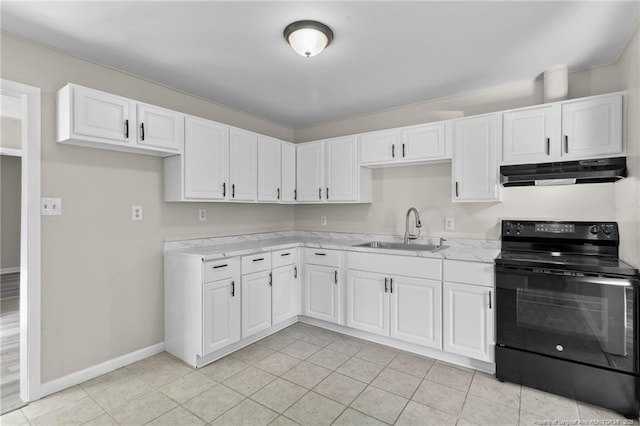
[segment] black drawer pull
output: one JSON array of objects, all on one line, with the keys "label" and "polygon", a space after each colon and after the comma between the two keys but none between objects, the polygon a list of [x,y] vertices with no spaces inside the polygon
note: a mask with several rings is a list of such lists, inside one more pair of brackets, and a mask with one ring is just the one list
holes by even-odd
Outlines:
[{"label": "black drawer pull", "polygon": [[326,256],[326,253],[315,253],[315,255],[320,256]]},{"label": "black drawer pull", "polygon": [[223,265],[219,265],[213,266],[213,269],[223,268],[228,266],[228,264],[221,264]]},{"label": "black drawer pull", "polygon": [[282,257],[291,255],[291,253],[289,252],[287,253],[282,253],[281,255]]},{"label": "black drawer pull", "polygon": [[259,258],[251,260],[254,262],[262,261],[265,259],[263,258]]},{"label": "black drawer pull", "polygon": [[235,297],[235,281],[232,281],[231,284],[231,296],[234,297]]}]

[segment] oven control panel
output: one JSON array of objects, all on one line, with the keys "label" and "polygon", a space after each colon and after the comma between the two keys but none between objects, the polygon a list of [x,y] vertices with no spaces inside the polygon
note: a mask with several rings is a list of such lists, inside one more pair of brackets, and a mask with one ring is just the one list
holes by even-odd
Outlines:
[{"label": "oven control panel", "polygon": [[616,222],[603,222],[599,223],[589,222],[540,221],[512,220],[502,220],[502,238],[517,239],[523,239],[529,237],[538,239],[542,238],[546,238],[586,240],[612,240],[616,241],[618,238],[618,228]]}]

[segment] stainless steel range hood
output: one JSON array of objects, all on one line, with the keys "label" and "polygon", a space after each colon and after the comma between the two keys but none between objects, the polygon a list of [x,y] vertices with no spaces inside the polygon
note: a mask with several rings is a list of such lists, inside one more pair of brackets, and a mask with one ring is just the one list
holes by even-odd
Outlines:
[{"label": "stainless steel range hood", "polygon": [[578,184],[589,183],[614,182],[627,176],[626,161],[625,157],[547,163],[504,166],[500,166],[500,177],[501,183],[504,187],[517,186]]}]

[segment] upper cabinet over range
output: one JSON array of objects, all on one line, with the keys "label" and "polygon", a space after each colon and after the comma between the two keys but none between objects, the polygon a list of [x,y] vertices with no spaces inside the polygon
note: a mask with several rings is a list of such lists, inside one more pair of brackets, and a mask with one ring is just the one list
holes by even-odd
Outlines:
[{"label": "upper cabinet over range", "polygon": [[122,97],[69,83],[58,92],[57,99],[58,120],[57,131],[57,142],[151,155],[165,156],[179,154],[182,149],[184,133],[183,126],[183,114],[166,109],[146,104]]}]

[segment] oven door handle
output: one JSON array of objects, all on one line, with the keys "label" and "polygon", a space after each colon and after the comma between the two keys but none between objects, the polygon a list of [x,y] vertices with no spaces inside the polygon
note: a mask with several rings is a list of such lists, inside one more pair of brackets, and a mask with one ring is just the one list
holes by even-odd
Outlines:
[{"label": "oven door handle", "polygon": [[496,266],[495,270],[496,274],[496,287],[509,288],[520,287],[510,282],[507,277],[500,277],[503,275],[523,275],[531,277],[543,277],[547,275],[563,278],[568,281],[588,284],[608,286],[631,287],[638,284],[638,280],[633,277],[626,278],[622,277],[603,277],[583,275],[569,275],[565,274],[561,271],[539,268],[541,269],[526,269],[508,268]]}]

